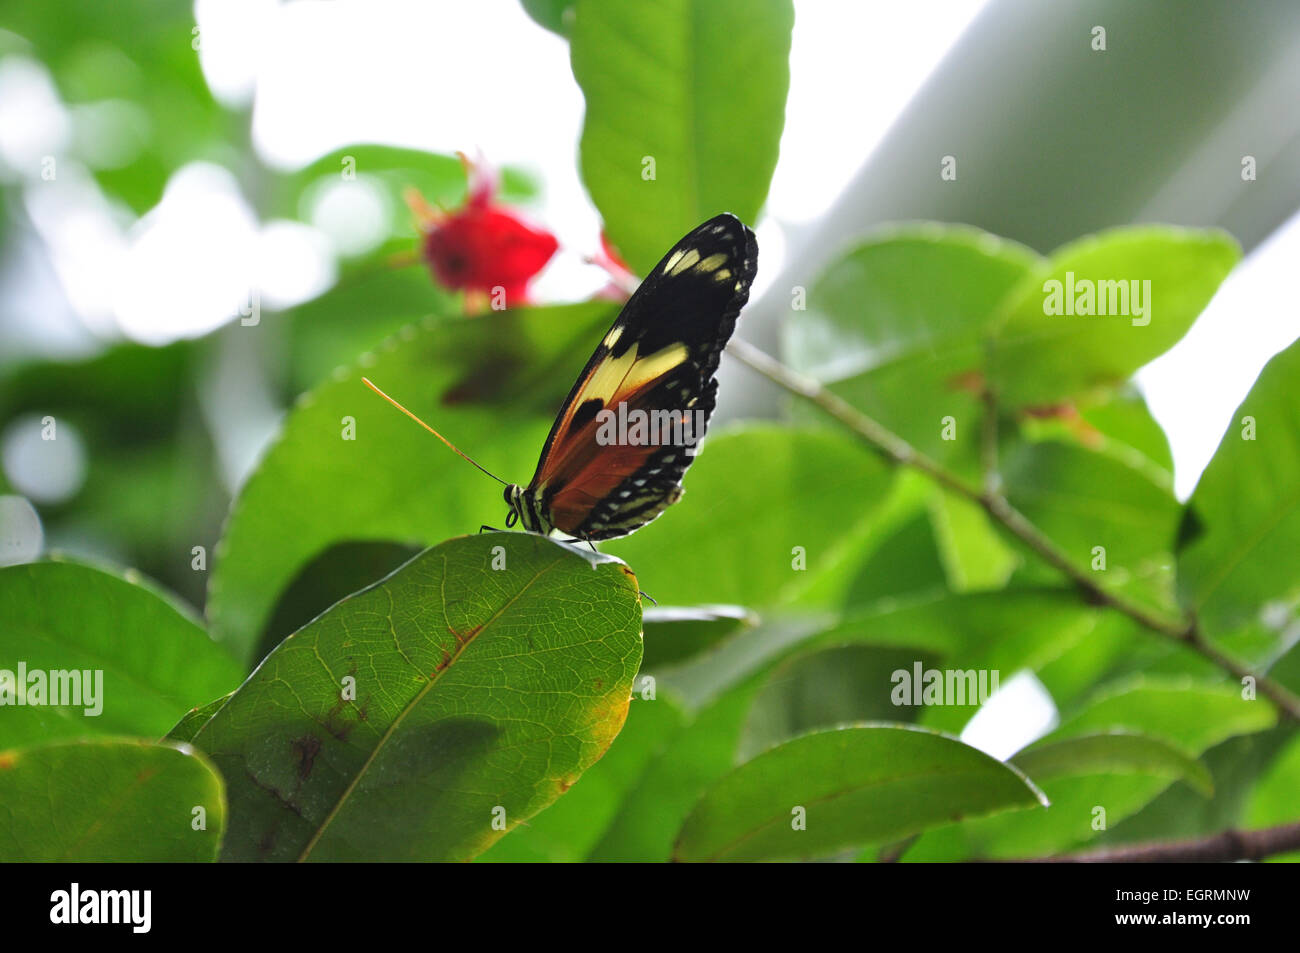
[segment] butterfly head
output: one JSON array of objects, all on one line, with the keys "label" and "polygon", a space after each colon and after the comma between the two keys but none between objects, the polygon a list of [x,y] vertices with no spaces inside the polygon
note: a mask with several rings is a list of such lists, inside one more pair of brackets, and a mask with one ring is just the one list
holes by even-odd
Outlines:
[{"label": "butterfly head", "polygon": [[507,528],[512,528],[518,521],[525,530],[547,535],[552,528],[542,515],[541,510],[533,496],[527,489],[515,484],[508,484],[504,489],[503,496],[509,508],[505,523]]}]

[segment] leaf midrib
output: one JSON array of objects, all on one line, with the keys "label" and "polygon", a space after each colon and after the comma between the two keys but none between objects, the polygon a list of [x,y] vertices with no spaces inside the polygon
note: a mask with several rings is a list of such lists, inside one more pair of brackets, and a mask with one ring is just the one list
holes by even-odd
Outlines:
[{"label": "leaf midrib", "polygon": [[[444,668],[437,672],[393,720],[349,783],[298,857],[298,862],[304,862],[324,835],[388,741],[405,718],[428,694],[446,672],[450,671],[466,649],[498,619],[508,609],[515,604],[536,581],[564,560],[562,555],[540,569],[485,622],[472,634],[459,643],[456,651],[451,656]],[[447,556],[443,554],[444,561],[442,583],[445,587],[448,565]]]}]

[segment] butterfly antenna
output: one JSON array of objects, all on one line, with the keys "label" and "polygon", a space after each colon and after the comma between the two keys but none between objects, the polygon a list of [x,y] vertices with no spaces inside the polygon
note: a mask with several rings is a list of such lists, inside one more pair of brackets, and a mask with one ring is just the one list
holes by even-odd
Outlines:
[{"label": "butterfly antenna", "polygon": [[482,472],[503,485],[509,485],[508,483],[486,469],[454,445],[446,438],[416,415],[383,391],[366,378],[362,376],[361,381],[373,391],[432,434],[454,452]]}]

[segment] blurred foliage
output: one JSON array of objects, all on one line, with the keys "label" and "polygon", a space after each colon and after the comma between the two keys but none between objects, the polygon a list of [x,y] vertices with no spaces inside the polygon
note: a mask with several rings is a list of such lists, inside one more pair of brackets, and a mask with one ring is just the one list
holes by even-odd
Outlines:
[{"label": "blurred foliage", "polygon": [[[714,430],[686,479],[686,496],[650,528],[592,551],[521,534],[473,533],[504,518],[501,490],[363,387],[364,374],[503,479],[526,483],[557,407],[615,313],[609,301],[541,305],[474,316],[423,267],[407,190],[448,210],[464,202],[468,181],[459,157],[356,142],[291,171],[266,168],[249,143],[249,112],[216,103],[200,72],[189,2],[130,7],[79,0],[4,8],[0,53],[39,59],[79,123],[68,153],[121,209],[146,214],[178,168],[201,158],[230,170],[261,220],[316,221],[334,189],[352,190],[379,210],[380,230],[340,251],[337,282],[311,300],[162,347],[110,340],[78,359],[7,353],[0,362],[0,425],[52,416],[85,444],[85,482],[65,500],[37,503],[48,547],[80,556],[0,568],[0,686],[14,667],[103,669],[107,704],[99,721],[71,706],[17,706],[0,719],[0,799],[12,809],[0,828],[1,859],[332,859],[637,860],[877,858],[883,848],[908,860],[1014,857],[1296,820],[1296,726],[1189,645],[1158,637],[1073,584],[952,488],[889,466],[877,451],[806,403]],[[1132,383],[1133,372],[1180,341],[1239,257],[1235,241],[1220,233],[1138,225],[1081,237],[1048,256],[963,225],[889,225],[846,247],[796,288],[781,332],[781,358],[975,486],[995,462],[997,487],[1102,589],[1170,619],[1195,617],[1217,649],[1300,691],[1296,575],[1300,344],[1274,357],[1243,403],[1188,505],[1173,498],[1170,444]],[[779,155],[793,14],[791,2],[525,0],[519,13],[567,41],[586,109],[578,166],[611,243],[640,272],[683,232],[719,210],[757,220]],[[1025,677],[1055,705],[1056,726],[1001,761],[958,739],[976,715],[996,715],[1006,696],[947,705],[899,705],[892,689],[916,667]],[[1151,322],[1044,314],[1045,284],[1068,280],[1151,280]],[[233,465],[231,428],[256,424],[228,405],[231,366],[283,416],[251,471]],[[7,248],[35,240],[20,172],[0,185]],[[544,184],[507,167],[499,200],[531,202]],[[207,833],[188,837],[191,805],[210,805]],[[807,808],[807,830],[791,827],[793,805]],[[96,128],[117,151],[91,150]],[[112,797],[125,808],[97,824]],[[152,783],[125,791],[140,770]]]}]

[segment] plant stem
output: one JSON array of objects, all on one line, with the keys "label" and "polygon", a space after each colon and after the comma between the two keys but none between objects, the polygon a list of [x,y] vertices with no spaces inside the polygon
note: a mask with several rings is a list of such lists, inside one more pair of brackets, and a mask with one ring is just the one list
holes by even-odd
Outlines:
[{"label": "plant stem", "polygon": [[[1117,610],[1153,632],[1187,647],[1238,679],[1252,678],[1258,691],[1273,701],[1288,718],[1300,723],[1300,698],[1278,683],[1230,659],[1207,642],[1193,619],[1169,618],[1104,588],[1054,544],[1036,525],[1014,507],[987,472],[984,488],[975,488],[810,377],[794,371],[766,353],[741,340],[733,339],[728,346],[728,353],[789,392],[811,402],[852,431],[891,464],[919,470],[950,491],[982,507],[991,518],[1036,553],[1041,559],[1070,579],[1089,603]],[[987,414],[997,412],[991,396],[986,400]],[[986,448],[986,468],[992,451]],[[986,442],[992,425],[986,424]]]},{"label": "plant stem", "polygon": [[1267,857],[1300,849],[1300,821],[1270,828],[1244,831],[1231,829],[1198,838],[1138,843],[1040,858],[1027,858],[1009,861],[1015,863],[1116,863],[1257,861]]}]

